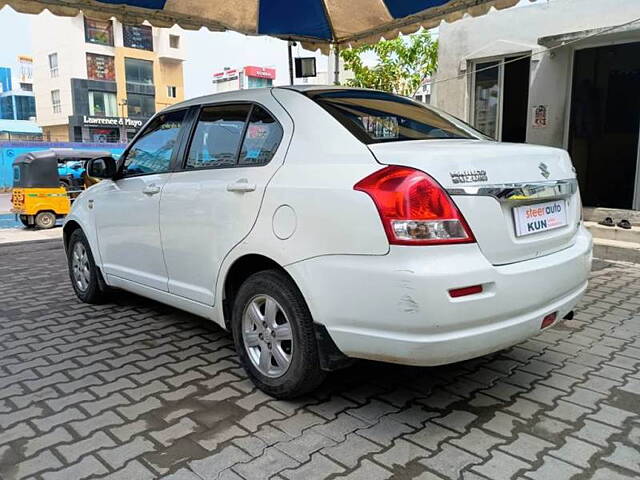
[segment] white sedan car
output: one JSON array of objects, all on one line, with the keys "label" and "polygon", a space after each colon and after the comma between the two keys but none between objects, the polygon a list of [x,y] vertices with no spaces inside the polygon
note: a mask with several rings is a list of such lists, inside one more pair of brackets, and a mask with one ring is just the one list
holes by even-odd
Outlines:
[{"label": "white sedan car", "polygon": [[581,222],[581,205],[575,173],[566,151],[547,147],[496,143],[452,117],[412,100],[379,91],[317,86],[238,91],[198,98],[169,107],[153,117],[131,143],[117,163],[109,157],[92,160],[87,174],[105,179],[79,196],[64,224],[64,239],[74,291],[83,302],[100,302],[112,287],[127,290],[212,320],[232,332],[238,354],[251,379],[265,392],[284,399],[316,388],[327,372],[358,358],[423,366],[444,364],[472,358],[511,346],[568,317],[585,290],[592,257],[592,240]]}]

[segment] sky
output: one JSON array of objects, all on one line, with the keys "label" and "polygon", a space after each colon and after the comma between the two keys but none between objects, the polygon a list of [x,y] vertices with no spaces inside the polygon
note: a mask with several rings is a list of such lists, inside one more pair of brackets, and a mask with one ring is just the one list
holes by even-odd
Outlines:
[{"label": "sky", "polygon": [[[215,92],[215,87],[212,83],[212,73],[222,71],[225,67],[235,68],[250,65],[276,68],[276,77],[275,84],[288,84],[288,74],[287,45],[285,41],[267,37],[246,36],[232,32],[213,32],[203,29],[199,31],[184,31],[183,40],[186,50],[187,58],[183,65],[185,82],[185,97],[190,98]],[[18,13],[5,6],[0,12],[0,66],[7,66],[17,70],[17,55],[31,55],[31,15]],[[327,58],[317,53],[306,51],[299,46],[294,48],[294,56],[317,56],[317,71],[327,71]]]}]

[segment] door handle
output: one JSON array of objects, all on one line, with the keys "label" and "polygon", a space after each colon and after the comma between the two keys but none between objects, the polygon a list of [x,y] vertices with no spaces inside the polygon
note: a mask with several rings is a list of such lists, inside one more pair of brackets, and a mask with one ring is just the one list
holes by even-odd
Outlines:
[{"label": "door handle", "polygon": [[234,192],[242,193],[251,192],[256,190],[256,184],[247,183],[249,181],[245,178],[237,180],[236,182],[227,185],[227,191]]},{"label": "door handle", "polygon": [[160,192],[160,187],[159,187],[154,184],[148,184],[142,191],[143,194],[148,195],[154,195]]}]

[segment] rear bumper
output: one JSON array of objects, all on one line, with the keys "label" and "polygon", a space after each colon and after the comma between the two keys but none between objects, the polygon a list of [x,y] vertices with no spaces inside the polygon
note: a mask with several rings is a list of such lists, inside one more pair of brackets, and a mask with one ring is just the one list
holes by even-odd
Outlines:
[{"label": "rear bumper", "polygon": [[[586,289],[592,256],[591,235],[581,226],[572,246],[562,251],[535,259],[502,266],[493,266],[485,259],[476,244],[429,247],[392,247],[387,256],[328,256],[311,259],[288,266],[287,270],[296,281],[308,303],[315,321],[324,325],[338,348],[348,356],[415,365],[434,365],[450,363],[476,357],[511,346],[540,332],[542,317],[556,311],[559,320],[572,310]],[[483,293],[455,299],[449,296],[448,290],[479,284],[483,286]]]}]

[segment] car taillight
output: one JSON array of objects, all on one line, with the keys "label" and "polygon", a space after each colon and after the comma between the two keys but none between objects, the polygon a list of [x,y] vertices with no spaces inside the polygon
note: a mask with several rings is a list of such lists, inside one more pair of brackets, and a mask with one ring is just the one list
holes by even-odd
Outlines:
[{"label": "car taillight", "polygon": [[373,200],[378,210],[390,244],[402,245],[420,245],[466,243],[471,243],[475,241],[472,233],[462,215],[445,190],[432,178],[422,171],[407,167],[397,166],[388,166],[368,176],[355,185],[354,189],[368,194]]}]

